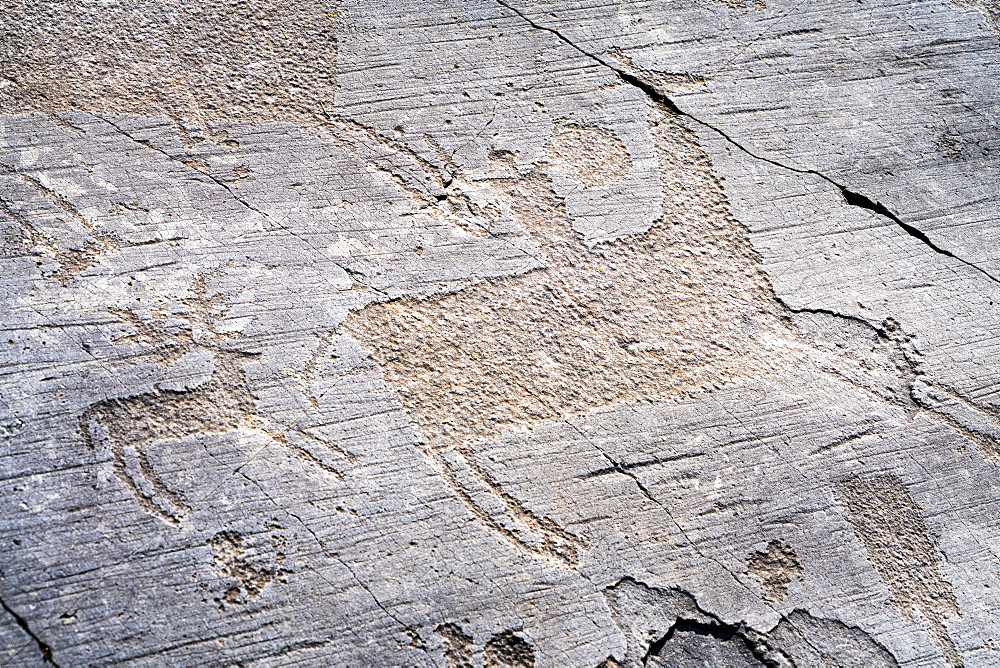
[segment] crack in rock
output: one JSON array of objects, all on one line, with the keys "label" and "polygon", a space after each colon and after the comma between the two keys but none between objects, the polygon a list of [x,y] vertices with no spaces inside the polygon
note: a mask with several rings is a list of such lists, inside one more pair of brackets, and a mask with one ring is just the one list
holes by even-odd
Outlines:
[{"label": "crack in rock", "polygon": [[53,652],[50,646],[43,641],[32,629],[25,618],[20,615],[0,597],[0,605],[6,612],[12,616],[17,624],[34,642],[37,646],[41,655],[43,662],[58,668],[58,665],[53,658]]},{"label": "crack in rock", "polygon": [[786,170],[804,174],[815,175],[836,187],[848,205],[869,210],[891,221],[910,236],[919,241],[933,251],[962,263],[982,274],[992,281],[1000,283],[999,279],[977,265],[936,244],[923,232],[911,224],[906,223],[880,203],[839,183],[830,177],[816,170],[792,167],[781,162],[755,153],[737,141],[722,129],[695,116],[681,108],[655,85],[593,53],[583,49],[557,29],[537,23],[504,0],[495,1],[521,18],[534,28],[551,34],[581,54],[613,72],[623,81],[642,91],[654,102],[661,104],[674,113],[687,118],[715,132],[739,150],[755,159],[764,161]]},{"label": "crack in rock", "polygon": [[755,630],[741,622],[729,623],[700,607],[694,596],[680,588],[660,588],[651,586],[630,577],[626,577],[604,590],[612,616],[627,641],[625,655],[611,657],[604,665],[625,668],[656,666],[663,668],[682,665],[726,666],[736,668],[814,668],[837,668],[862,665],[883,668],[899,668],[896,659],[865,631],[836,620],[820,618],[798,609],[781,616],[779,623],[766,633]]}]

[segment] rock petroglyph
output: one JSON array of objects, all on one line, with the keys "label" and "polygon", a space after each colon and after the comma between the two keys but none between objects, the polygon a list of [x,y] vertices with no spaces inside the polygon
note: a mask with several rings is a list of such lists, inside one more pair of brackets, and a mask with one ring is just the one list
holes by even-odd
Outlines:
[{"label": "rock petroglyph", "polygon": [[[338,459],[350,458],[349,454],[330,445],[295,423],[282,425],[261,417],[242,368],[259,356],[225,347],[232,337],[215,335],[203,320],[211,315],[214,301],[205,297],[204,280],[199,278],[193,285],[193,297],[187,300],[191,310],[189,320],[173,319],[168,328],[166,318],[142,320],[130,312],[111,312],[132,326],[134,332],[120,338],[152,347],[152,355],[161,365],[178,365],[184,375],[159,382],[151,392],[97,402],[86,409],[79,418],[79,427],[90,448],[110,449],[116,476],[144,510],[176,526],[190,510],[190,500],[168,486],[157,472],[148,453],[160,443],[172,439],[245,430],[262,433],[265,438],[291,450],[295,457],[332,475],[339,476],[340,472],[323,453],[331,453]],[[327,353],[329,341],[327,336],[319,348],[319,354]],[[314,396],[307,394],[314,409],[317,405]]]},{"label": "rock petroglyph", "polygon": [[[767,370],[772,362],[759,352],[768,333],[786,331],[779,307],[761,283],[758,265],[740,226],[728,216],[724,196],[692,134],[669,115],[658,113],[652,130],[660,142],[663,186],[671,200],[648,232],[588,247],[570,225],[548,177],[536,170],[523,176],[510,172],[513,166],[500,155],[488,182],[545,253],[545,267],[514,278],[485,281],[450,294],[374,304],[348,318],[343,329],[370,348],[430,450],[495,436],[507,430],[618,402],[689,389]],[[571,174],[594,174],[601,168],[599,160],[610,159],[597,140],[586,141],[572,134],[555,167],[573,158]]]},{"label": "rock petroglyph", "polygon": [[997,10],[988,0],[887,0],[877,3],[723,0],[665,2],[292,0],[5,2],[0,21],[0,665],[239,665],[637,668],[641,666],[988,666],[1000,664],[1000,525],[1000,268]]},{"label": "rock petroglyph", "polygon": [[[671,114],[658,111],[651,128],[658,142],[663,188],[672,198],[648,232],[588,247],[571,227],[548,176],[541,169],[518,175],[509,155],[497,155],[487,182],[545,253],[545,267],[514,278],[482,282],[445,295],[376,303],[348,317],[343,329],[370,349],[440,470],[479,517],[530,550],[574,566],[582,542],[533,514],[486,478],[464,446],[473,441],[610,404],[697,389],[744,375],[766,373],[780,364],[767,349],[770,337],[791,334],[778,305],[762,286],[756,259],[740,226],[728,216],[724,195],[694,137]],[[607,132],[570,126],[557,130],[549,144],[553,167],[586,186],[611,182],[627,159],[620,142]],[[463,478],[475,479],[489,491],[481,502]]]}]

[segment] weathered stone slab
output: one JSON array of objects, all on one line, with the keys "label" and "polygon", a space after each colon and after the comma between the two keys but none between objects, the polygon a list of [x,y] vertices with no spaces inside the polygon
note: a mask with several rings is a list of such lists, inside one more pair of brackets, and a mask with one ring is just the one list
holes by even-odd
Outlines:
[{"label": "weathered stone slab", "polygon": [[985,666],[997,664],[1000,422],[997,221],[997,10],[987,3],[600,2],[256,2],[166,5],[138,0],[114,4],[7,3],[0,96],[0,601],[0,657],[6,665],[869,666]]}]

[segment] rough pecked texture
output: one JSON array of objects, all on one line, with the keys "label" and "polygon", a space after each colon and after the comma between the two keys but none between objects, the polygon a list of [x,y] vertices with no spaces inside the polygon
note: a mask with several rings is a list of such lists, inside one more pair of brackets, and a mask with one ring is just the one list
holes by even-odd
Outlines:
[{"label": "rough pecked texture", "polygon": [[435,666],[449,667],[801,666],[991,666],[1000,663],[1000,236],[1000,6],[991,0],[574,2],[570,0],[95,2],[0,2],[0,665]]}]

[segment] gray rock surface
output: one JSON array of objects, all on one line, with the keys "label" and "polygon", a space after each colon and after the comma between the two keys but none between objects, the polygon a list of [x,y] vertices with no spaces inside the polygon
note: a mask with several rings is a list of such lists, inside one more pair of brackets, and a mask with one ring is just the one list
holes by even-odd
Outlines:
[{"label": "gray rock surface", "polygon": [[432,666],[992,666],[1000,663],[1000,220],[1000,37],[1000,8],[991,0],[811,2],[777,0],[357,2],[312,0],[6,2],[0,20],[0,356],[0,661],[3,665]]}]

